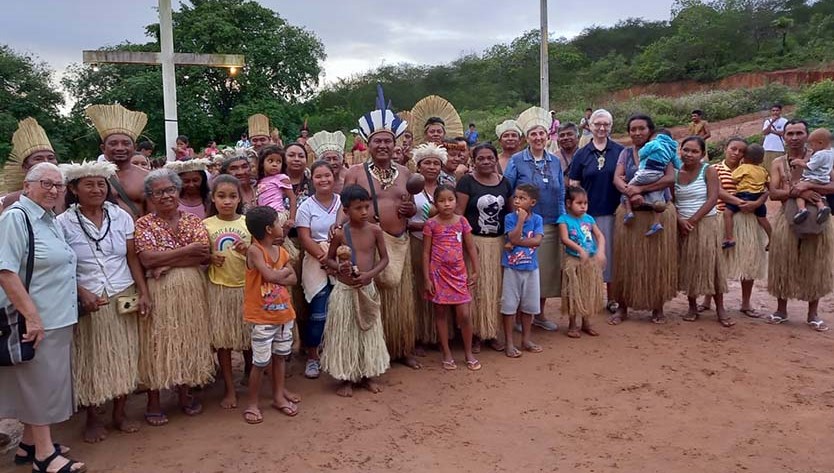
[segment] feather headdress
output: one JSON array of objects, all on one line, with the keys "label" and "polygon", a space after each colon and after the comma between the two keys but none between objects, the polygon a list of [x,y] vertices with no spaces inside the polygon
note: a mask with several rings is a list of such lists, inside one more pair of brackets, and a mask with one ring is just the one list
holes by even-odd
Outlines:
[{"label": "feather headdress", "polygon": [[340,131],[333,132],[319,131],[310,137],[307,143],[313,150],[317,158],[321,158],[324,153],[330,151],[335,151],[342,155],[343,155],[346,141],[345,135]]},{"label": "feather headdress", "polygon": [[112,105],[93,105],[89,106],[85,109],[85,113],[90,119],[97,130],[102,140],[113,134],[123,134],[128,136],[135,142],[144,129],[147,123],[147,114],[140,112],[131,111],[119,104]]},{"label": "feather headdress", "polygon": [[395,114],[389,109],[390,103],[386,104],[384,98],[382,86],[377,83],[377,90],[376,109],[363,115],[359,120],[359,133],[362,138],[367,141],[375,134],[382,132],[387,132],[392,134],[396,139],[406,131],[408,123]]},{"label": "feather headdress", "polygon": [[81,163],[74,163],[60,164],[59,167],[63,174],[65,182],[69,183],[82,178],[89,177],[101,177],[108,179],[115,175],[118,169],[116,165],[110,162],[106,161],[99,162],[95,161],[85,161]]},{"label": "feather headdress", "polygon": [[500,139],[503,134],[508,131],[516,131],[520,137],[524,135],[521,128],[516,120],[509,119],[502,122],[495,127],[496,136]]},{"label": "feather headdress", "polygon": [[422,99],[415,104],[411,111],[412,116],[416,127],[421,127],[414,135],[415,144],[420,144],[425,142],[425,127],[426,123],[430,118],[435,117],[440,118],[444,123],[444,127],[447,137],[453,138],[465,136],[462,122],[458,113],[452,104],[442,97],[435,95],[431,95]]},{"label": "feather headdress", "polygon": [[197,158],[183,161],[175,161],[166,163],[164,167],[173,171],[178,174],[181,174],[187,172],[202,171],[206,171],[207,167],[211,164],[211,160],[204,158]]},{"label": "feather headdress", "polygon": [[429,158],[436,158],[440,160],[442,164],[446,164],[448,156],[447,150],[445,148],[434,143],[424,143],[424,144],[417,146],[413,151],[412,157],[417,165],[423,160]]},{"label": "feather headdress", "polygon": [[552,123],[552,119],[548,111],[540,107],[535,106],[529,108],[521,113],[517,119],[518,124],[525,135],[535,128],[541,126],[548,132]]}]

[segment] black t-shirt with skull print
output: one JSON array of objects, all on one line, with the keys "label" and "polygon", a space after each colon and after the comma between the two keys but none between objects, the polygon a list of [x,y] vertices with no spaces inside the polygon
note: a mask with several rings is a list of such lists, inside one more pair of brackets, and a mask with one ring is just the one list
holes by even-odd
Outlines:
[{"label": "black t-shirt with skull print", "polygon": [[504,235],[503,221],[507,211],[507,204],[510,200],[512,193],[512,189],[508,180],[502,176],[500,182],[494,186],[486,186],[477,181],[472,175],[467,174],[461,178],[456,187],[457,192],[468,195],[469,199],[463,215],[472,227],[472,236],[497,237]]}]

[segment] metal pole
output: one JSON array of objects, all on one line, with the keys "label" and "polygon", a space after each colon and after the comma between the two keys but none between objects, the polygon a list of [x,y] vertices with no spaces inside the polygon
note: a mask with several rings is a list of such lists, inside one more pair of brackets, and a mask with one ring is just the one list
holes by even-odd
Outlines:
[{"label": "metal pole", "polygon": [[172,161],[176,159],[175,154],[172,148],[175,147],[178,134],[176,85],[174,59],[173,42],[171,0],[159,0],[160,37],[161,49],[160,61],[162,69],[165,128],[165,136],[167,160]]},{"label": "metal pole", "polygon": [[540,55],[540,85],[541,91],[540,106],[546,110],[549,110],[549,73],[548,40],[547,11],[547,0],[540,0],[540,7],[541,27],[540,34],[541,38]]}]

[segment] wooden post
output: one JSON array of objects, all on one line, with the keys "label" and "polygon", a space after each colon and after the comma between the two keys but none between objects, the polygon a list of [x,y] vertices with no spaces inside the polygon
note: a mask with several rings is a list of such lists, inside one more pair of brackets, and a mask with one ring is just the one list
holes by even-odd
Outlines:
[{"label": "wooden post", "polygon": [[546,110],[550,110],[549,101],[549,67],[548,44],[547,7],[547,0],[540,0],[540,11],[541,25],[540,34],[541,38],[540,55],[540,85],[541,91],[540,102],[540,106]]}]

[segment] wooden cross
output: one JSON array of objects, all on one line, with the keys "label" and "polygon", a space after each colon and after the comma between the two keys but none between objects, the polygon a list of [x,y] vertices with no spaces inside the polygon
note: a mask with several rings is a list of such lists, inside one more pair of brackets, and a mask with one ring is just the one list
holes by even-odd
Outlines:
[{"label": "wooden cross", "polygon": [[177,106],[175,70],[175,65],[186,65],[229,68],[232,75],[245,65],[244,56],[236,54],[209,54],[173,53],[173,37],[171,0],[159,0],[160,34],[161,52],[97,51],[83,50],[83,64],[102,64],[106,63],[129,64],[162,65],[162,70],[166,147],[166,151],[168,162],[176,159],[173,149],[178,135]]}]

